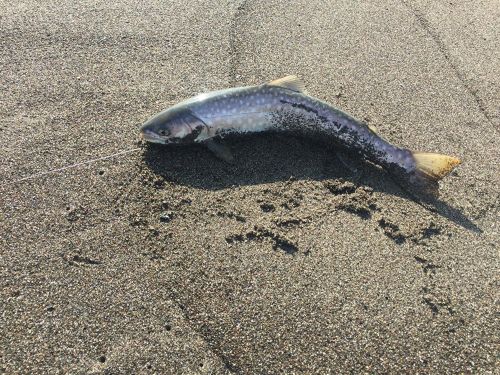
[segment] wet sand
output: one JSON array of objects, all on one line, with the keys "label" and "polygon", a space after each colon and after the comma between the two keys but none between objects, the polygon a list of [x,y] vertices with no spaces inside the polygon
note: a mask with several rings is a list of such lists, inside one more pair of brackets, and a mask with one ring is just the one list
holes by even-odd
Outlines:
[{"label": "wet sand", "polygon": [[[498,279],[500,154],[498,150],[499,100],[499,31],[495,24],[500,11],[494,0],[463,4],[427,1],[334,2],[310,1],[153,1],[139,5],[132,1],[93,1],[9,2],[0,0],[0,160],[0,273],[0,372],[5,373],[245,373],[494,373],[498,340]],[[348,169],[332,150],[304,139],[263,135],[225,141],[235,154],[235,165],[224,164],[202,147],[176,149],[141,144],[137,131],[141,122],[164,108],[199,92],[239,85],[259,84],[289,74],[301,76],[310,94],[327,101],[376,127],[389,141],[407,148],[459,156],[464,163],[441,184],[441,200],[419,204],[380,170],[356,162]],[[16,183],[26,176],[137,148],[128,154]]]}]

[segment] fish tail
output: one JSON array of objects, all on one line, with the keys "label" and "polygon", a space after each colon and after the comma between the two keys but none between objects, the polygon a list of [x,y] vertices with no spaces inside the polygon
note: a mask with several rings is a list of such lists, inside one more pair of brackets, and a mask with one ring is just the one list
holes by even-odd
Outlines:
[{"label": "fish tail", "polygon": [[461,161],[457,158],[445,155],[435,153],[417,152],[411,152],[415,163],[415,170],[409,175],[408,182],[419,190],[437,196],[438,194],[438,181],[440,180],[450,173]]}]

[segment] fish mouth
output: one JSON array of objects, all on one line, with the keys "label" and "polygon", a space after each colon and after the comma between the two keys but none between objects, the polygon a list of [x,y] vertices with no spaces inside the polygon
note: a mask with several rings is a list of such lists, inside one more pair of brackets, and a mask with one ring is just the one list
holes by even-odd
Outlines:
[{"label": "fish mouth", "polygon": [[147,142],[162,144],[166,144],[166,140],[155,133],[149,130],[144,130],[141,132],[144,140],[149,141]]}]

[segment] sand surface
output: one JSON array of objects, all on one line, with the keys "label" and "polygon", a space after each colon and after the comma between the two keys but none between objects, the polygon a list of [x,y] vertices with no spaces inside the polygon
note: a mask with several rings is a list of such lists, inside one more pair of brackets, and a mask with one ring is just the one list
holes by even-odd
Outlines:
[{"label": "sand surface", "polygon": [[[500,8],[496,0],[466,1],[238,1],[67,1],[0,1],[0,373],[211,374],[330,373],[493,373],[498,357],[498,282],[500,154],[499,150],[500,98]],[[441,184],[441,200],[425,207],[415,202],[381,171],[362,165],[347,169],[332,151],[304,139],[262,136],[228,142],[238,163],[228,166],[203,148],[172,149],[139,145],[138,128],[149,116],[185,98],[207,90],[265,82],[288,74],[300,75],[310,94],[329,102],[378,128],[389,141],[405,147],[460,156],[464,163]],[[23,177],[139,147],[136,152],[15,183]]]}]

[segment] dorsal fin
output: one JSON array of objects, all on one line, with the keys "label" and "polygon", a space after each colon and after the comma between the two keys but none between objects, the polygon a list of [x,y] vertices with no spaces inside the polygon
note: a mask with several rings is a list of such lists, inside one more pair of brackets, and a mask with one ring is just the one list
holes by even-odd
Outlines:
[{"label": "dorsal fin", "polygon": [[290,75],[276,80],[273,80],[265,85],[274,86],[285,88],[294,91],[302,93],[305,93],[305,88],[303,82],[297,78],[298,77],[294,75]]}]

